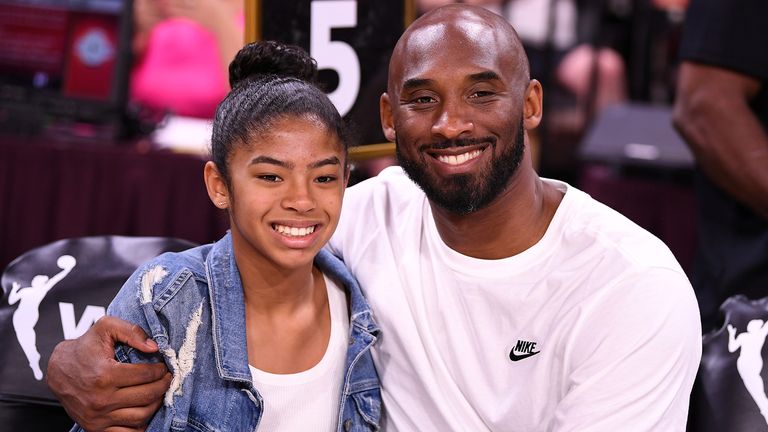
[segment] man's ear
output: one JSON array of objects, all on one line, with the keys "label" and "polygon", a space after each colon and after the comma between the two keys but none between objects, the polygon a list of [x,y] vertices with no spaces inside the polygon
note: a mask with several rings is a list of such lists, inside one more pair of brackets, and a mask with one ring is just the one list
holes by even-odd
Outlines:
[{"label": "man's ear", "polygon": [[396,138],[396,135],[393,122],[392,109],[391,102],[388,93],[384,92],[380,98],[380,117],[382,128],[384,135],[388,141],[395,142]]},{"label": "man's ear", "polygon": [[351,172],[351,168],[349,163],[346,163],[345,165],[343,177],[343,183],[345,190],[348,185],[349,180]]},{"label": "man's ear", "polygon": [[542,118],[543,102],[543,90],[540,82],[532,78],[525,92],[524,107],[523,117],[524,119],[524,126],[526,130],[535,129],[539,124]]},{"label": "man's ear", "polygon": [[230,205],[230,195],[226,183],[220,173],[213,161],[209,161],[205,164],[204,171],[204,179],[209,197],[215,206],[221,209],[227,209]]}]

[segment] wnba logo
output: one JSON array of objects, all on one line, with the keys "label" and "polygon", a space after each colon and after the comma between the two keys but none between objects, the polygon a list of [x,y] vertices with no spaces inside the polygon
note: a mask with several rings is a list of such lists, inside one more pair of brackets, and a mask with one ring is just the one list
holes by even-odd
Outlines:
[{"label": "wnba logo", "polygon": [[[42,380],[43,373],[40,367],[40,360],[41,356],[38,350],[35,328],[40,317],[39,310],[40,304],[52,288],[64,279],[76,265],[76,259],[70,255],[63,255],[58,258],[56,264],[62,270],[51,277],[44,275],[35,275],[27,287],[18,282],[13,282],[8,298],[9,305],[18,304],[13,314],[12,323],[18,341],[27,359],[36,380]],[[59,307],[65,339],[74,339],[83,333],[98,319],[105,314],[104,307],[88,306],[79,322],[75,325],[74,306],[70,303],[59,302]]]}]

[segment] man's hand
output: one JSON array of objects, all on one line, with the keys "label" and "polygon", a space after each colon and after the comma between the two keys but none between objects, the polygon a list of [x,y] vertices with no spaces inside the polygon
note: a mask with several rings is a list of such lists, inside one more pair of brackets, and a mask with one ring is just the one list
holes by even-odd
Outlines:
[{"label": "man's hand", "polygon": [[49,361],[46,379],[48,385],[71,417],[88,431],[143,431],[154,413],[161,405],[163,395],[171,382],[171,375],[164,364],[123,364],[114,359],[114,343],[121,342],[146,353],[156,352],[158,348],[155,342],[149,339],[140,327],[114,317],[103,317],[87,332],[77,339],[59,343],[54,350]]}]

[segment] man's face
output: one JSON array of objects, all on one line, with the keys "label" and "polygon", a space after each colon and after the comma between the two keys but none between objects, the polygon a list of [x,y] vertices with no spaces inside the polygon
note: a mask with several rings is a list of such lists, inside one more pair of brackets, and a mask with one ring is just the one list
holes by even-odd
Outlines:
[{"label": "man's face", "polygon": [[[404,148],[398,137],[396,150],[399,163],[410,178],[422,188],[430,200],[451,213],[466,215],[485,207],[504,191],[510,179],[516,172],[524,153],[524,131],[521,117],[514,144],[498,148],[498,140],[491,136],[478,140],[470,138],[438,142],[432,149],[448,149],[462,152],[462,148],[471,149],[477,143],[487,142],[491,144],[493,154],[487,166],[479,166],[479,171],[450,175],[446,177],[431,174],[425,157],[409,158],[402,149]],[[472,157],[471,153],[467,156],[456,156],[457,162],[461,159]]]},{"label": "man's face", "polygon": [[510,54],[508,44],[485,22],[467,19],[449,24],[439,22],[422,26],[411,33],[393,59],[390,69],[390,91],[382,100],[382,117],[385,127],[389,118],[397,145],[398,160],[406,172],[425,192],[431,201],[452,213],[467,214],[487,206],[506,189],[520,165],[524,150],[523,103],[527,82],[516,58]]}]

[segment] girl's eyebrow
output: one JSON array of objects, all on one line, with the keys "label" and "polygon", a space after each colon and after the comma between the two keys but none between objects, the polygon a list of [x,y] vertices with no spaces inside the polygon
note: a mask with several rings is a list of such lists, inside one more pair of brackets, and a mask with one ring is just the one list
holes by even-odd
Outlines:
[{"label": "girl's eyebrow", "polygon": [[308,168],[313,169],[328,165],[340,165],[341,163],[339,159],[335,156],[334,156],[314,162],[308,165]]},{"label": "girl's eyebrow", "polygon": [[[261,164],[261,163],[274,165],[289,169],[294,169],[294,163],[279,160],[268,156],[257,156],[251,160],[249,165]],[[332,156],[327,158],[308,164],[307,168],[314,169],[329,165],[340,165],[341,163],[338,157]]]},{"label": "girl's eyebrow", "polygon": [[294,167],[293,163],[283,161],[267,156],[258,156],[253,158],[249,164],[249,165],[253,165],[262,163],[275,165],[286,168],[290,169]]}]

